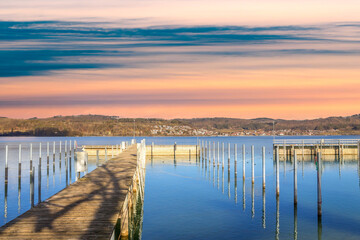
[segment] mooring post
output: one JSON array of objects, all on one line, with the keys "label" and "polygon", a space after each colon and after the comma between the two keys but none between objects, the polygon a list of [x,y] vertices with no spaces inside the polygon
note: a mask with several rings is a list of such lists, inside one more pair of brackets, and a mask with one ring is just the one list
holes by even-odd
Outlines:
[{"label": "mooring post", "polygon": [[224,168],[224,150],[225,152],[224,147],[224,141],[222,144],[222,168]]},{"label": "mooring post", "polygon": [[218,155],[217,160],[217,164],[219,167],[220,159],[220,144],[221,143],[217,142],[218,144],[217,145],[218,153],[217,151]]},{"label": "mooring post", "polygon": [[294,205],[297,205],[297,155],[295,152],[294,157]]},{"label": "mooring post", "polygon": [[208,159],[209,163],[209,167],[210,167],[211,157],[211,141],[209,141],[208,146],[208,154],[209,158]]},{"label": "mooring post", "polygon": [[33,167],[30,172],[30,201],[31,207],[34,207],[34,179],[35,171],[35,167]]},{"label": "mooring post", "polygon": [[68,186],[68,162],[67,147],[67,141],[65,141],[65,147],[64,151],[65,155],[65,168],[66,182],[66,186]]},{"label": "mooring post", "polygon": [[39,148],[39,162],[38,164],[40,167],[41,170],[41,165],[42,151],[42,145],[40,141]]},{"label": "mooring post", "polygon": [[234,144],[234,167],[235,179],[237,175],[237,144]]},{"label": "mooring post", "polygon": [[243,164],[242,168],[243,172],[243,180],[245,180],[245,160],[246,162],[245,155],[246,157],[245,148],[245,144],[242,145],[242,150]]},{"label": "mooring post", "polygon": [[279,147],[276,147],[276,195],[279,196],[280,187],[279,182]]},{"label": "mooring post", "polygon": [[191,149],[189,149],[189,163],[191,160]]},{"label": "mooring post", "polygon": [[[61,171],[61,162],[62,148],[62,143],[60,140],[59,145],[59,163],[60,173]],[[61,174],[60,175],[61,177]]]},{"label": "mooring post", "polygon": [[176,159],[176,141],[174,144],[174,159]]},{"label": "mooring post", "polygon": [[54,140],[53,145],[53,174],[55,171],[55,159],[56,145],[55,147],[56,144]]},{"label": "mooring post", "polygon": [[18,177],[21,178],[21,167],[22,153],[22,147],[20,143],[19,146],[19,153],[18,168]]},{"label": "mooring post", "polygon": [[302,160],[304,160],[304,140],[302,140]]},{"label": "mooring post", "polygon": [[67,153],[67,141],[65,141],[65,146],[64,150],[65,158],[65,163],[66,161],[68,156]]},{"label": "mooring post", "polygon": [[321,153],[319,152],[317,152],[317,196],[318,212],[318,216],[321,216],[322,214],[322,202],[321,185]]},{"label": "mooring post", "polygon": [[69,175],[69,182],[71,185],[72,181],[72,143],[70,139],[69,144],[70,142],[69,147],[68,163]]},{"label": "mooring post", "polygon": [[360,163],[360,141],[358,141],[358,160]]},{"label": "mooring post", "polygon": [[30,143],[30,147],[29,154],[30,164],[29,171],[31,172],[32,171],[33,163],[33,148],[32,143]]},{"label": "mooring post", "polygon": [[49,167],[49,150],[50,152],[49,147],[49,142],[47,142],[47,167]]},{"label": "mooring post", "polygon": [[215,163],[216,153],[216,149],[215,140],[213,143],[213,167],[215,167]]},{"label": "mooring post", "polygon": [[262,180],[263,189],[265,189],[265,146],[263,146],[262,149],[262,179],[263,181]]},{"label": "mooring post", "polygon": [[287,156],[286,152],[287,152],[286,146],[286,142],[284,139],[283,143],[284,153],[283,152],[284,157],[284,161],[286,162]]},{"label": "mooring post", "polygon": [[38,168],[38,203],[42,202],[41,201],[41,177],[42,179],[41,172],[41,166],[39,163]]},{"label": "mooring post", "polygon": [[8,182],[8,145],[6,145],[5,148],[5,184],[9,183]]},{"label": "mooring post", "polygon": [[252,180],[252,184],[254,184],[254,145],[252,145],[251,148],[251,168],[252,174],[251,172],[252,176],[251,174],[252,178],[251,176]]},{"label": "mooring post", "polygon": [[211,141],[209,141],[209,165],[210,167],[211,157]]},{"label": "mooring post", "polygon": [[228,168],[230,168],[230,163],[231,149],[230,143],[228,143]]},{"label": "mooring post", "polygon": [[107,148],[105,145],[105,162],[109,161],[108,160],[108,155]]}]

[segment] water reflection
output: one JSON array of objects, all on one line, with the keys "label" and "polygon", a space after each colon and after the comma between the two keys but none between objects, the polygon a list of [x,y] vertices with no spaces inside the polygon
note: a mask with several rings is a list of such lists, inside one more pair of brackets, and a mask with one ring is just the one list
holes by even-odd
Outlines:
[{"label": "water reflection", "polygon": [[251,211],[252,218],[254,218],[255,214],[254,199],[254,185],[252,182],[251,187],[251,200],[252,204]]},{"label": "water reflection", "polygon": [[297,230],[297,205],[294,205],[294,240],[297,240],[298,231]]},{"label": "water reflection", "polygon": [[263,187],[262,196],[262,225],[265,230],[266,227],[266,197],[265,190]]},{"label": "water reflection", "polygon": [[279,197],[277,194],[276,199],[276,220],[275,227],[276,225],[275,234],[275,239],[277,240],[279,239],[280,227],[279,219],[280,215],[279,204]]},{"label": "water reflection", "polygon": [[243,179],[242,191],[242,195],[243,199],[242,198],[243,204],[243,210],[245,211],[246,206],[246,202],[244,201],[246,201],[245,196],[245,180]]}]

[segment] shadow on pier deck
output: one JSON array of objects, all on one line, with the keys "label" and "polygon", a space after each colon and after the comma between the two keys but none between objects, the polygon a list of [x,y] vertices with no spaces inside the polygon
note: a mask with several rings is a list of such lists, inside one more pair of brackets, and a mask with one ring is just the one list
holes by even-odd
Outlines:
[{"label": "shadow on pier deck", "polygon": [[0,239],[109,239],[114,232],[114,228],[117,223],[127,195],[133,182],[133,177],[137,167],[137,149],[135,144],[127,150],[107,162],[73,184],[28,211],[0,228]]}]

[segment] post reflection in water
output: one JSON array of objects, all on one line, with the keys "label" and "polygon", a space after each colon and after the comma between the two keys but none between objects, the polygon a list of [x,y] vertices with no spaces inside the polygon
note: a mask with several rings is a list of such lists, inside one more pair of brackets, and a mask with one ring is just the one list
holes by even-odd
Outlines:
[{"label": "post reflection in water", "polygon": [[8,188],[8,184],[9,183],[5,182],[4,197],[4,218],[7,219],[7,202]]},{"label": "post reflection in water", "polygon": [[234,192],[235,200],[235,204],[237,204],[237,174],[235,174],[234,179]]},{"label": "post reflection in water", "polygon": [[228,198],[230,199],[231,196],[230,191],[230,168],[228,171]]},{"label": "post reflection in water", "polygon": [[266,198],[265,189],[263,189],[262,196],[262,204],[263,202],[262,209],[262,223],[264,230],[266,227]]},{"label": "post reflection in water", "polygon": [[213,187],[215,187],[215,167],[213,167]]},{"label": "post reflection in water", "polygon": [[242,188],[243,192],[242,190],[243,202],[243,210],[245,211],[246,206],[245,199],[246,201],[245,196],[245,181],[243,178],[243,184]]},{"label": "post reflection in water", "polygon": [[320,215],[318,215],[318,222],[317,226],[318,230],[318,240],[321,240],[322,238],[322,216]]},{"label": "post reflection in water", "polygon": [[217,187],[219,190],[219,164],[217,167]]},{"label": "post reflection in water", "polygon": [[294,240],[297,240],[297,205],[294,205]]},{"label": "post reflection in water", "polygon": [[222,168],[222,192],[224,195],[224,168]]},{"label": "post reflection in water", "polygon": [[255,215],[254,200],[254,184],[251,184],[251,194],[252,206],[251,211],[252,217],[253,219]]},{"label": "post reflection in water", "polygon": [[278,240],[279,238],[279,229],[280,231],[279,226],[279,197],[277,194],[276,199],[276,222],[275,239]]},{"label": "post reflection in water", "polygon": [[19,177],[18,182],[18,213],[20,213],[21,205],[21,177]]}]

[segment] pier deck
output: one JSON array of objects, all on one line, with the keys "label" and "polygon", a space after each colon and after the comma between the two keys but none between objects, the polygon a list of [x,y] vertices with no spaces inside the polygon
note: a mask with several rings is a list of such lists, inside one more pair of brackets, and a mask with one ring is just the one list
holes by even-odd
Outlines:
[{"label": "pier deck", "polygon": [[76,182],[28,211],[0,228],[0,239],[109,239],[113,232],[119,217],[120,212],[132,181],[137,165],[137,150],[135,144],[127,150],[121,153]]}]

